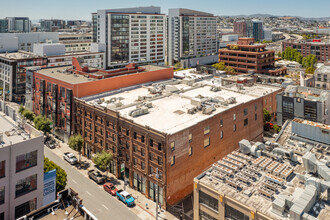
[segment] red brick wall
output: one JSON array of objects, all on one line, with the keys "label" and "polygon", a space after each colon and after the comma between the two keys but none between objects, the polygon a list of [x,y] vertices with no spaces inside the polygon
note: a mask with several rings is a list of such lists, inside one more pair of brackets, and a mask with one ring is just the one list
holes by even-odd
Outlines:
[{"label": "red brick wall", "polygon": [[[169,204],[175,204],[193,191],[193,178],[200,174],[218,160],[239,147],[238,142],[243,139],[252,140],[261,140],[263,131],[262,98],[249,102],[238,106],[197,124],[190,128],[177,133],[168,138],[167,155],[167,190],[166,199]],[[204,139],[210,136],[210,145],[204,149]],[[210,125],[210,133],[204,136],[204,127]],[[171,153],[170,145],[171,141],[175,141],[175,150]],[[171,166],[170,163],[172,155],[175,155],[175,165]],[[248,117],[248,125],[244,127],[244,119]],[[189,146],[193,147],[192,148],[193,155],[189,156]],[[190,144],[188,136],[192,132],[192,141]],[[244,108],[248,108],[248,114],[244,116]],[[233,113],[236,113],[236,121],[233,120]],[[220,127],[220,120],[223,119],[223,127]],[[220,139],[220,132],[223,131],[223,139]],[[236,132],[233,131],[234,124],[236,124]],[[255,112],[257,115],[257,120],[255,120]],[[257,104],[257,110],[255,110],[255,104]]]}]

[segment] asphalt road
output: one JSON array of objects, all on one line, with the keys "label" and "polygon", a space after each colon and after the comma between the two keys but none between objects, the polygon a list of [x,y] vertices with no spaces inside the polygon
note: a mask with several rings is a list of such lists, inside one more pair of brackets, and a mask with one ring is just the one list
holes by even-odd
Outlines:
[{"label": "asphalt road", "polygon": [[44,155],[53,161],[65,170],[67,174],[67,187],[70,187],[76,191],[83,200],[83,204],[90,212],[100,220],[127,220],[141,219],[135,215],[132,211],[116,198],[107,193],[103,190],[102,185],[98,185],[93,181],[86,176],[81,173],[73,166],[68,163],[61,157],[54,153],[47,147],[45,147]]}]

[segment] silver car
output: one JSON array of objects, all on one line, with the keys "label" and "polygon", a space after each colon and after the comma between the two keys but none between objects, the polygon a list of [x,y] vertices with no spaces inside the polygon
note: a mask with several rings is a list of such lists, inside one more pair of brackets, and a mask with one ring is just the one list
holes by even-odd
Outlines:
[{"label": "silver car", "polygon": [[66,153],[65,152],[63,158],[72,165],[76,164],[78,161],[74,154],[69,152]]}]

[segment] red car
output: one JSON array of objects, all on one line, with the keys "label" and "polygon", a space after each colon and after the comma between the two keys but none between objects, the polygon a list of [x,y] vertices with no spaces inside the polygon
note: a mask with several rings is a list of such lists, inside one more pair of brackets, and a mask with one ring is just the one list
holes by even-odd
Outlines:
[{"label": "red car", "polygon": [[111,195],[115,196],[117,191],[119,190],[111,183],[108,182],[103,185],[104,190],[111,194]]}]

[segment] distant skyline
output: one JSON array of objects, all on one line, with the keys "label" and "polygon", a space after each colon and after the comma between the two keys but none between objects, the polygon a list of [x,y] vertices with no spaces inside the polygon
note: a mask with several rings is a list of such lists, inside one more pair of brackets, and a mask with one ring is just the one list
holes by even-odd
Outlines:
[{"label": "distant skyline", "polygon": [[142,1],[138,0],[126,0],[124,1],[98,0],[91,1],[83,0],[11,0],[2,3],[0,9],[0,18],[9,17],[28,17],[32,20],[41,19],[70,19],[91,20],[91,13],[95,12],[100,9],[124,8],[129,7],[148,6],[152,5],[161,7],[162,13],[167,14],[169,8],[187,8],[212,13],[215,15],[223,16],[259,14],[268,14],[280,16],[322,17],[330,17],[329,11],[330,5],[330,0],[279,0],[275,1],[253,0],[188,0],[146,0]]}]

